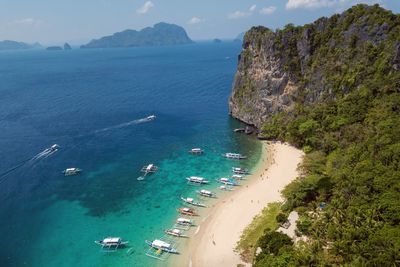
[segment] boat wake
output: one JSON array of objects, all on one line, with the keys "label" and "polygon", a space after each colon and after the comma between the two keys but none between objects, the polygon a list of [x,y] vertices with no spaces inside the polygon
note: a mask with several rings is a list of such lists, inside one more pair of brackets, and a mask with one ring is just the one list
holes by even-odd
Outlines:
[{"label": "boat wake", "polygon": [[58,151],[60,147],[59,145],[55,144],[50,147],[45,149],[31,158],[22,161],[16,165],[5,171],[1,173],[0,174],[0,178],[3,178],[0,180],[0,184],[5,181],[7,177],[6,176],[16,170],[22,167],[29,162],[33,162],[41,159],[46,158],[52,155]]},{"label": "boat wake", "polygon": [[52,155],[58,151],[60,147],[56,144],[54,144],[54,145],[50,147],[45,149],[30,159],[30,161],[33,161],[38,160],[44,158],[46,158]]},{"label": "boat wake", "polygon": [[112,130],[123,128],[130,126],[139,124],[152,121],[157,117],[155,115],[151,115],[144,118],[134,120],[123,123],[116,125],[108,127],[98,130],[94,131],[95,134],[98,133],[106,132]]}]

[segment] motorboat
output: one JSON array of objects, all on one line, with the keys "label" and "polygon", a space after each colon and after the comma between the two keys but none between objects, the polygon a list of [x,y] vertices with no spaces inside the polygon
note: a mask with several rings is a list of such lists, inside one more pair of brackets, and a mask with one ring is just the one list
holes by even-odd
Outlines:
[{"label": "motorboat", "polygon": [[60,147],[58,144],[55,144],[51,146],[49,150],[51,151],[49,152],[54,152],[58,150]]},{"label": "motorboat", "polygon": [[103,248],[108,249],[116,249],[119,247],[125,246],[125,245],[129,243],[129,241],[124,241],[119,237],[107,237],[102,240],[94,241],[95,243],[99,245]]},{"label": "motorboat", "polygon": [[176,222],[179,225],[187,226],[191,226],[193,225],[193,221],[189,219],[185,218],[178,218]]},{"label": "motorboat", "polygon": [[203,189],[195,192],[199,194],[199,195],[211,198],[215,198],[216,196],[216,194],[208,190],[205,190]]},{"label": "motorboat", "polygon": [[153,115],[148,115],[150,116],[146,117],[146,120],[151,121],[156,119],[156,117],[153,113]]},{"label": "motorboat", "polygon": [[227,178],[218,178],[220,179],[216,179],[216,181],[225,185],[234,186],[238,186],[239,184],[238,185],[237,181]]},{"label": "motorboat", "polygon": [[179,237],[188,237],[188,236],[183,234],[181,230],[177,229],[173,228],[175,229],[168,229],[164,230],[165,233],[172,236]]},{"label": "motorboat", "polygon": [[209,182],[209,181],[202,177],[190,176],[192,177],[187,177],[186,179],[189,183],[200,184],[208,184]]},{"label": "motorboat", "polygon": [[151,247],[155,249],[163,251],[169,253],[178,254],[178,252],[171,244],[161,240],[157,239],[153,241],[149,241],[147,239],[145,242]]},{"label": "motorboat", "polygon": [[226,153],[221,155],[224,157],[230,159],[246,159],[247,157],[237,153]]},{"label": "motorboat", "polygon": [[248,172],[248,169],[237,167],[232,167],[232,172],[236,174],[248,174],[249,170]]},{"label": "motorboat", "polygon": [[68,168],[63,171],[63,172],[65,176],[70,176],[79,174],[82,170],[78,168]]},{"label": "motorboat", "polygon": [[201,154],[205,151],[200,148],[192,148],[189,152],[189,153],[194,154]]},{"label": "motorboat", "polygon": [[178,208],[177,211],[182,214],[184,215],[193,216],[198,216],[198,215],[194,209],[192,208],[184,207],[180,207],[182,208]]},{"label": "motorboat", "polygon": [[181,197],[181,200],[188,204],[195,206],[202,207],[206,207],[206,205],[202,203],[198,202],[195,202],[193,198],[187,198]]}]

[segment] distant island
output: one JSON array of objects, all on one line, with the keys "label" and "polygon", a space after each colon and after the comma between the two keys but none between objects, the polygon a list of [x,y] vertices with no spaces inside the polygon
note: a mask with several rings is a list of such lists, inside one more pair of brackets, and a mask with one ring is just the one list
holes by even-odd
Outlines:
[{"label": "distant island", "polygon": [[38,43],[31,44],[9,40],[3,40],[5,41],[0,41],[0,50],[23,50],[28,49],[41,48],[42,46]]},{"label": "distant island", "polygon": [[170,24],[161,22],[161,23],[156,24],[152,27],[147,27],[139,31],[129,29],[124,31],[115,33],[111,36],[106,36],[99,39],[95,39],[91,41],[86,45],[82,45],[81,48],[101,48],[124,47],[158,46],[169,45],[174,45],[189,44],[193,42],[188,36],[184,28],[174,24]]},{"label": "distant island", "polygon": [[223,41],[220,39],[216,38],[212,41],[215,43],[220,43]]},{"label": "distant island", "polygon": [[65,43],[64,46],[64,50],[71,50],[72,49],[70,45],[67,43]]},{"label": "distant island", "polygon": [[245,32],[243,32],[239,34],[234,40],[234,42],[242,42],[244,38]]}]

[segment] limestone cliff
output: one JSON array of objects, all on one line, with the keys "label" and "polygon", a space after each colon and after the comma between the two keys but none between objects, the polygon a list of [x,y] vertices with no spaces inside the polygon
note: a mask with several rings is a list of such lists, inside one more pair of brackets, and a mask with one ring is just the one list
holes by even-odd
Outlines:
[{"label": "limestone cliff", "polygon": [[363,85],[365,80],[363,75],[367,75],[364,64],[376,64],[383,68],[390,68],[395,71],[400,69],[400,43],[397,24],[399,16],[378,6],[357,5],[339,15],[337,14],[329,18],[322,18],[310,24],[296,27],[290,24],[281,30],[273,31],[261,26],[250,29],[245,35],[233,86],[233,90],[229,102],[230,113],[235,118],[260,128],[262,124],[275,114],[284,110],[290,112],[297,104],[308,105],[322,100],[335,99],[348,93]]}]

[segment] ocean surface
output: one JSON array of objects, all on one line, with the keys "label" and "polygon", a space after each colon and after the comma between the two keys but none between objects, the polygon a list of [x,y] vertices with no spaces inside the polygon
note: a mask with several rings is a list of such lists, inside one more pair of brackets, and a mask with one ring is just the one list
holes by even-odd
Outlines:
[{"label": "ocean surface", "polygon": [[[186,176],[202,176],[212,181],[207,187],[219,193],[215,178],[229,175],[231,166],[254,167],[260,156],[262,146],[253,138],[232,132],[240,123],[228,117],[228,103],[241,44],[227,42],[222,44],[204,43],[168,47],[58,51],[0,52],[0,236],[3,245],[0,251],[0,266],[60,267],[125,266],[154,266],[161,262],[144,255],[148,249],[144,241],[162,237],[164,229],[171,227],[178,216],[176,210],[181,205],[180,196],[194,196],[198,187],[187,185]],[[129,241],[128,246],[115,252],[102,252],[94,241],[109,236],[119,236]],[[159,166],[160,171],[139,182],[140,169],[149,162]],[[248,155],[249,159],[239,163],[220,157],[223,152],[238,152]],[[61,172],[68,167],[78,167],[84,171],[79,175],[65,177]],[[187,151],[193,147],[202,147],[205,151],[204,156],[192,156]],[[56,143],[61,148],[53,153],[46,153],[45,149]],[[157,117],[154,121],[141,120],[154,113]]]}]

